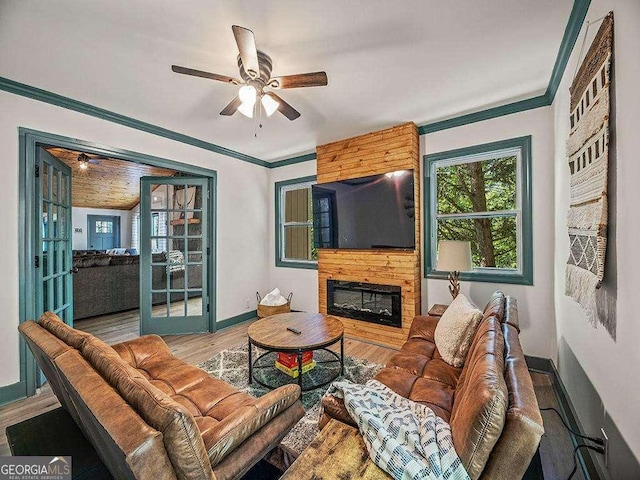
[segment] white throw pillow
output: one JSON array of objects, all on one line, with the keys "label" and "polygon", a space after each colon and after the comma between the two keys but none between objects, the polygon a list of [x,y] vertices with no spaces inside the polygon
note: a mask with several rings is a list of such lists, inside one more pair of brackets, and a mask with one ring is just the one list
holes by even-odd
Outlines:
[{"label": "white throw pillow", "polygon": [[484,314],[478,309],[462,294],[458,294],[443,314],[436,327],[434,335],[435,344],[440,354],[445,362],[455,367],[462,367],[464,363],[478,326]]}]

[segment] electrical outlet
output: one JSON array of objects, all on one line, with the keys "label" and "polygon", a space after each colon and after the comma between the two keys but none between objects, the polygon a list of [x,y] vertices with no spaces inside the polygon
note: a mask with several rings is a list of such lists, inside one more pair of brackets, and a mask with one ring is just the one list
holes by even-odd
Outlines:
[{"label": "electrical outlet", "polygon": [[250,299],[246,298],[248,299],[245,299],[246,305],[245,307],[248,311],[251,307],[250,302]]},{"label": "electrical outlet", "polygon": [[605,468],[608,467],[609,442],[609,440],[604,428],[601,428],[601,432],[602,436],[604,442],[602,447],[603,447],[604,452],[603,457],[604,455],[604,462]]}]

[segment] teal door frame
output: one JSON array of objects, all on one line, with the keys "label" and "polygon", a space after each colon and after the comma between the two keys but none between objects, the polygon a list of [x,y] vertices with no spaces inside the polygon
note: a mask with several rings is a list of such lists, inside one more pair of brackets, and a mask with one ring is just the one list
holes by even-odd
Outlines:
[{"label": "teal door frame", "polygon": [[[35,273],[34,262],[35,255],[34,230],[38,207],[35,203],[35,178],[36,150],[38,146],[66,148],[153,166],[181,171],[189,175],[202,176],[208,178],[211,201],[209,213],[209,223],[212,254],[208,257],[208,279],[210,306],[209,319],[210,332],[216,329],[216,250],[217,172],[213,170],[97,143],[21,127],[18,129],[19,141],[19,184],[18,211],[19,249],[18,255],[19,265],[18,283],[19,287],[19,324],[34,318],[36,310],[34,290]],[[0,388],[0,405],[34,394],[36,389],[36,364],[23,339],[19,339],[19,365],[20,373],[18,382]]]}]

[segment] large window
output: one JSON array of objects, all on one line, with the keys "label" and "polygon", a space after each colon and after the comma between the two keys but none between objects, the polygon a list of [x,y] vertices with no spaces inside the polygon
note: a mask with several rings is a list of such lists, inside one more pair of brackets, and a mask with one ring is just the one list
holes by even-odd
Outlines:
[{"label": "large window", "polygon": [[438,240],[462,240],[471,242],[473,271],[461,273],[461,279],[470,280],[525,284],[530,286],[533,282],[532,249],[531,198],[531,137],[529,136],[425,156],[426,187],[425,202],[425,275],[432,278],[444,278],[449,273],[435,270]]},{"label": "large window", "polygon": [[313,213],[311,189],[311,185],[315,183],[316,176],[312,176],[280,182],[276,182],[275,187],[276,233],[276,266],[303,268],[317,268],[317,251],[314,247],[313,236]]}]

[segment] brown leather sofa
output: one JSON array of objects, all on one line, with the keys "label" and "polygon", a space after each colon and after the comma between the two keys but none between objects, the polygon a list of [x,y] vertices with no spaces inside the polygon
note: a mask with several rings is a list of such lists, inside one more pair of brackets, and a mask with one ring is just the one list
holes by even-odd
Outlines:
[{"label": "brown leather sofa", "polygon": [[116,479],[237,479],[276,446],[288,431],[304,414],[298,385],[287,385],[256,399],[174,357],[161,338],[153,335],[143,337],[111,347],[89,334],[68,327],[53,313],[45,313],[38,322],[30,321],[21,324],[19,328],[63,407],[69,412],[112,474]]},{"label": "brown leather sofa", "polygon": [[[443,361],[435,345],[434,333],[439,317],[419,316],[413,320],[407,340],[401,349],[375,378],[402,396],[426,405],[450,424],[454,445],[471,479],[513,480],[522,478],[537,449],[544,429],[532,382],[519,340],[519,328],[516,300],[496,291],[485,309],[483,318],[477,330],[463,368],[452,367]],[[321,429],[332,418],[354,425],[341,400],[330,396],[322,400],[323,412],[320,421]]]}]

